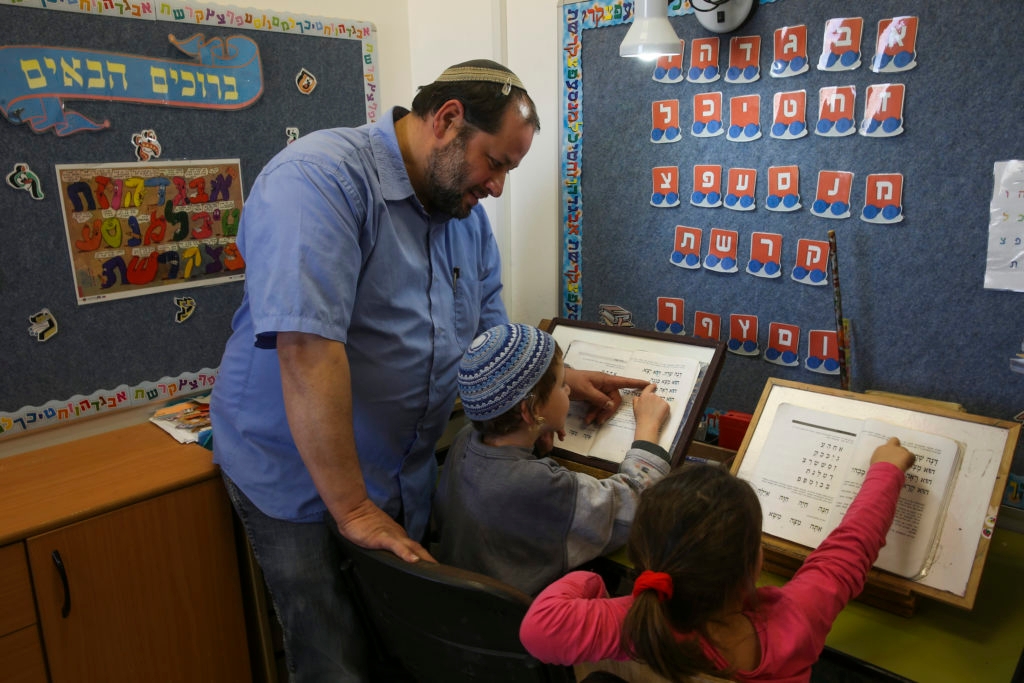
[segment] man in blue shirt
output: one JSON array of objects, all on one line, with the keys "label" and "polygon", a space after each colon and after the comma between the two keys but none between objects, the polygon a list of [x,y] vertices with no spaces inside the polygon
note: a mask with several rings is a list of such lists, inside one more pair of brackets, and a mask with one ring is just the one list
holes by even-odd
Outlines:
[{"label": "man in blue shirt", "polygon": [[[316,131],[289,145],[265,166],[245,203],[237,241],[246,264],[245,290],[221,364],[211,404],[215,458],[260,565],[282,628],[290,681],[368,681],[368,663],[362,629],[339,577],[340,551],[323,517],[327,510],[343,535],[363,547],[387,549],[408,561],[433,560],[419,542],[426,532],[436,471],[434,448],[448,421],[455,397],[458,360],[476,334],[508,319],[501,298],[499,253],[480,199],[501,194],[507,173],[526,156],[539,125],[535,106],[516,75],[495,61],[475,60],[448,68],[435,82],[420,89],[409,112],[395,107],[373,125]],[[570,380],[578,396],[594,403],[598,420],[611,414],[620,399],[617,389],[646,383],[576,372]]]}]

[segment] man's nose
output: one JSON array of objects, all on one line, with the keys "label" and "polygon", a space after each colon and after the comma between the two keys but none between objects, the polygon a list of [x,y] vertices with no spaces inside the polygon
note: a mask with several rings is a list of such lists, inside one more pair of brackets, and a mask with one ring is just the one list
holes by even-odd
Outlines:
[{"label": "man's nose", "polygon": [[485,184],[485,187],[492,197],[500,197],[502,193],[507,174],[505,171],[499,171],[492,175]]}]

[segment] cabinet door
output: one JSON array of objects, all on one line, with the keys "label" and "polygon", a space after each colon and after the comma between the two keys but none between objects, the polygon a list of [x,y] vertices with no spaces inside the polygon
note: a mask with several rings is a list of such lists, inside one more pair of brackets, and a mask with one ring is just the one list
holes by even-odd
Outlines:
[{"label": "cabinet door", "polygon": [[87,683],[93,681],[251,681],[230,506],[219,478],[181,489],[29,539],[27,544],[47,658],[53,683]]}]

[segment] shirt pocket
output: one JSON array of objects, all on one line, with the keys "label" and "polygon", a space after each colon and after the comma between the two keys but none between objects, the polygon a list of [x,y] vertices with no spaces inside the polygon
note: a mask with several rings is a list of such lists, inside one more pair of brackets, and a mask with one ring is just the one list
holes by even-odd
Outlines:
[{"label": "shirt pocket", "polygon": [[479,326],[481,307],[481,285],[478,279],[462,274],[453,282],[456,337],[461,349],[467,348],[476,335]]}]

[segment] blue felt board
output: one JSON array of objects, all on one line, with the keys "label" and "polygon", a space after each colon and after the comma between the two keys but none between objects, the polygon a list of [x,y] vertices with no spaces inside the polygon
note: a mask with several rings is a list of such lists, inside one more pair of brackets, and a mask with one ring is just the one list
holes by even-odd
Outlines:
[{"label": "blue felt board", "polygon": [[[685,298],[685,330],[694,333],[693,312],[700,310],[722,315],[722,340],[727,339],[730,313],[759,316],[761,355],[751,358],[728,353],[709,407],[752,412],[769,376],[838,388],[839,378],[804,369],[809,330],[836,330],[832,288],[802,285],[790,279],[798,239],[826,240],[830,228],[837,234],[843,313],[852,323],[851,390],[876,389],[960,403],[970,412],[1008,420],[1024,408],[1024,376],[1009,371],[1009,358],[1019,352],[1024,334],[1024,294],[983,289],[994,161],[1024,158],[1024,77],[1023,4],[979,1],[833,3],[781,0],[757,6],[751,18],[735,33],[721,35],[720,68],[726,72],[730,36],[760,35],[761,78],[752,84],[659,83],[652,79],[654,65],[617,56],[629,23],[580,30],[582,87],[580,318],[597,322],[600,304],[614,304],[630,311],[638,328],[655,329],[658,296]],[[818,118],[818,89],[825,86],[856,85],[858,125],[868,85],[905,83],[904,133],[889,139],[820,137],[812,132]],[[727,128],[730,96],[760,93],[761,139],[744,143],[729,142],[726,135],[700,139],[689,134],[695,93],[722,91]],[[699,209],[689,204],[694,164],[757,169],[756,210]],[[739,231],[739,272],[729,274],[677,267],[670,262],[676,224],[701,228],[705,255],[712,227]],[[919,17],[917,67],[907,72],[886,75],[870,71],[878,20],[905,15]],[[823,72],[816,69],[827,19],[846,16],[863,17],[862,66],[852,72]],[[903,173],[903,221],[889,226],[860,221],[868,173]],[[819,170],[853,171],[851,218],[830,221],[811,214]],[[810,71],[791,78],[771,78],[774,29],[806,23]],[[770,138],[774,93],[806,89],[809,135],[795,141]],[[788,214],[765,210],[768,166],[799,165],[802,209]],[[783,277],[768,279],[745,274],[751,232],[771,232],[783,235]],[[800,366],[784,367],[764,361],[769,325],[773,320],[801,327]],[[652,144],[652,101],[678,98],[682,141],[671,144]],[[651,206],[652,168],[667,165],[679,165],[681,204],[673,209]],[[710,36],[690,14],[670,18],[679,36],[686,41],[685,74],[693,38]],[[1014,470],[1024,469],[1020,447]],[[580,19],[591,5],[579,3]]]},{"label": "blue felt board", "polygon": [[[0,374],[0,413],[115,388],[218,367],[234,311],[241,300],[242,282],[178,290],[78,306],[54,169],[55,164],[135,162],[130,136],[145,129],[154,129],[164,150],[160,160],[240,158],[245,198],[263,165],[287,144],[286,127],[296,126],[303,135],[319,128],[366,123],[361,40],[320,38],[316,36],[91,15],[21,6],[0,6],[0,45],[54,45],[178,60],[188,59],[167,40],[170,33],[181,39],[198,32],[211,36],[242,34],[255,39],[261,53],[264,84],[263,96],[246,110],[223,112],[81,100],[69,101],[68,106],[96,120],[110,120],[110,128],[97,132],[80,132],[64,137],[31,131],[27,125],[15,125],[0,116],[0,168],[6,176],[18,162],[27,162],[42,180],[46,199],[39,201],[0,182],[0,235],[0,348],[3,354],[3,370]],[[47,307],[57,318],[59,333],[40,344],[28,332],[30,316]],[[176,296],[194,296],[197,312],[183,324],[174,322]],[[299,93],[294,78],[305,67],[317,77],[319,83],[310,96]]]}]

